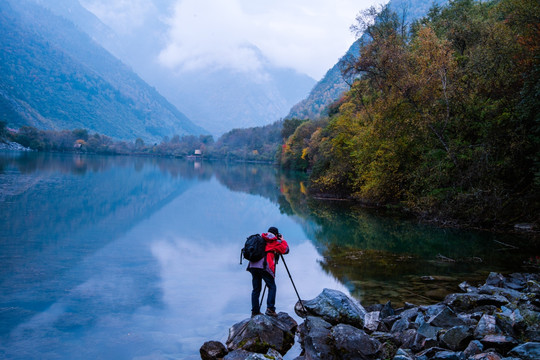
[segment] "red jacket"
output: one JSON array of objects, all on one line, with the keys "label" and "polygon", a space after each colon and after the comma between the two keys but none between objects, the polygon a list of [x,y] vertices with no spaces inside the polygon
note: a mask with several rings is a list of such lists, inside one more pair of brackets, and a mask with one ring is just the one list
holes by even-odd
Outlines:
[{"label": "red jacket", "polygon": [[283,239],[278,239],[274,234],[270,233],[262,233],[261,235],[266,242],[266,246],[265,250],[267,253],[267,262],[270,272],[275,275],[275,253],[284,254],[288,253],[289,249],[287,242]]}]

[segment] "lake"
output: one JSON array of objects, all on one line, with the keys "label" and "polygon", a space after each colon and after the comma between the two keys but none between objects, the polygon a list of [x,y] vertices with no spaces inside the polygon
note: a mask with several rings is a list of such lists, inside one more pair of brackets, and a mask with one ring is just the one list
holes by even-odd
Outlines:
[{"label": "lake", "polygon": [[[489,272],[537,271],[539,245],[526,237],[438,228],[375,209],[364,209],[348,202],[313,199],[307,196],[305,180],[300,176],[285,175],[269,165],[233,164],[187,161],[178,159],[0,152],[0,358],[12,359],[199,359],[199,348],[207,339],[225,342],[229,327],[250,315],[251,276],[239,262],[241,248],[248,235],[267,231],[269,226],[277,226],[292,249],[285,259],[301,297],[307,299],[315,297],[326,287],[341,290],[367,305],[391,301],[397,307],[405,302],[432,303],[440,300],[462,281],[483,281]],[[292,314],[297,297],[281,262],[277,269],[277,310]],[[291,359],[298,355],[296,345],[286,357]]]}]

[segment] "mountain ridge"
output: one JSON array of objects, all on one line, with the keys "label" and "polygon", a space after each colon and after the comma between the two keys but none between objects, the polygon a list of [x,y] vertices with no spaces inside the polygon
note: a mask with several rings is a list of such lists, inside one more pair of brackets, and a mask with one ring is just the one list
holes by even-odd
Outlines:
[{"label": "mountain ridge", "polygon": [[4,33],[0,41],[1,51],[0,98],[0,114],[6,119],[9,126],[17,127],[28,125],[43,129],[65,129],[84,128],[122,140],[133,140],[139,136],[146,141],[157,141],[174,134],[199,134],[207,132],[193,123],[154,89],[147,84],[122,63],[67,20],[32,2],[10,0],[0,5],[0,19]]}]

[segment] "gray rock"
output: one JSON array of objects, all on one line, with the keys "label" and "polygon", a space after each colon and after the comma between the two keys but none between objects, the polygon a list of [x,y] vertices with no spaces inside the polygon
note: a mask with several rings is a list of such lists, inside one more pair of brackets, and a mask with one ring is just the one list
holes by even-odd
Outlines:
[{"label": "gray rock", "polygon": [[454,311],[448,307],[444,307],[440,312],[430,318],[427,322],[428,324],[436,327],[449,328],[449,327],[465,325],[465,323],[462,319],[458,317]]},{"label": "gray rock", "polygon": [[392,306],[390,301],[388,301],[383,307],[381,311],[380,312],[380,318],[383,319],[387,317],[395,315],[395,312]]},{"label": "gray rock", "polygon": [[299,327],[299,331],[301,340],[302,347],[304,350],[304,358],[307,360],[331,360],[335,359],[330,341],[330,333],[332,325],[321,318],[309,316]]},{"label": "gray rock", "polygon": [[472,286],[465,281],[464,281],[458,285],[461,290],[465,292],[473,292],[477,291],[477,288]]},{"label": "gray rock", "polygon": [[[239,349],[232,352],[226,355],[222,360],[284,360],[280,353],[275,350],[270,348],[266,354],[254,353]],[[214,358],[217,359],[222,359],[220,358]]]},{"label": "gray rock", "polygon": [[539,294],[540,292],[540,283],[534,280],[528,280],[527,283],[527,287],[529,292]]},{"label": "gray rock", "polygon": [[486,335],[480,340],[484,347],[488,349],[492,348],[501,353],[505,354],[511,349],[515,347],[519,343],[513,338],[508,336],[500,335]]},{"label": "gray rock", "polygon": [[481,342],[477,340],[472,340],[467,347],[463,352],[464,356],[468,358],[469,357],[482,353],[482,352],[484,348]]},{"label": "gray rock", "polygon": [[485,285],[493,286],[497,287],[501,287],[504,285],[505,281],[505,277],[499,273],[491,272],[486,280]]},{"label": "gray rock", "polygon": [[468,311],[482,306],[491,305],[499,307],[503,305],[507,305],[509,301],[505,297],[498,295],[494,295],[474,293],[458,293],[454,294],[450,294],[444,299],[444,303],[449,306],[453,309],[457,311]]},{"label": "gray rock", "polygon": [[376,331],[379,325],[380,321],[380,312],[378,311],[375,311],[367,313],[366,314],[364,318],[364,328],[369,331],[371,332]]},{"label": "gray rock", "polygon": [[495,286],[484,285],[478,289],[478,294],[498,295],[506,298],[509,302],[522,300],[525,301],[527,300],[527,296],[519,291],[508,288],[494,287]]},{"label": "gray rock", "polygon": [[490,315],[484,314],[478,323],[474,332],[474,336],[478,339],[490,334],[499,334],[501,333],[500,329],[496,325],[496,320],[494,316]]},{"label": "gray rock", "polygon": [[427,338],[430,338],[437,339],[438,332],[443,329],[441,328],[443,327],[436,327],[431,325],[427,323],[423,323],[418,329],[418,333],[421,334]]},{"label": "gray rock", "polygon": [[409,349],[413,348],[415,341],[417,333],[415,329],[409,329],[398,333],[394,334],[394,336],[399,343],[400,343],[402,348]]},{"label": "gray rock", "polygon": [[435,354],[431,359],[434,360],[464,360],[463,354],[461,352],[445,351],[440,351]]},{"label": "gray rock", "polygon": [[485,352],[487,353],[482,353],[474,355],[468,359],[477,360],[501,360],[501,356],[498,353],[494,352]]},{"label": "gray rock", "polygon": [[390,332],[393,333],[402,332],[408,329],[409,329],[410,323],[408,320],[404,319],[398,319],[393,325]]},{"label": "gray rock", "polygon": [[[364,319],[366,312],[364,308],[356,301],[348,297],[343,293],[339,291],[330,289],[325,289],[317,297],[311,300],[303,301],[303,305],[310,314],[322,317],[325,320],[333,324],[337,324],[341,323],[348,324],[361,328],[363,327]],[[299,316],[304,317],[303,311],[298,302],[294,309]]]},{"label": "gray rock", "polygon": [[400,348],[401,349],[398,349],[394,357],[393,356],[393,360],[414,360],[414,357],[411,352]]},{"label": "gray rock", "polygon": [[523,333],[526,329],[526,325],[519,309],[512,310],[508,308],[503,306],[501,308],[501,312],[496,313],[494,317],[496,321],[497,326],[501,329],[508,335],[512,336]]},{"label": "gray rock", "polygon": [[243,321],[232,326],[229,331],[229,336],[226,344],[229,351],[242,349],[243,350],[264,354],[272,347],[283,355],[292,347],[297,326],[295,321],[285,313],[279,313],[277,318],[264,315],[259,315]]},{"label": "gray rock", "polygon": [[249,356],[253,354],[253,353],[240,349],[239,350],[235,350],[231,352],[230,352],[222,359],[225,360],[246,360]]},{"label": "gray rock", "polygon": [[419,313],[419,309],[418,307],[415,307],[405,310],[399,314],[400,317],[409,321],[410,322],[415,320]]},{"label": "gray rock", "polygon": [[428,358],[432,358],[435,354],[439,352],[446,351],[446,349],[438,347],[432,347],[430,348],[429,348],[420,352],[421,353],[416,354],[417,359],[420,358],[424,357]]},{"label": "gray rock", "polygon": [[214,360],[219,358],[223,358],[228,352],[226,347],[221,342],[215,341],[206,341],[200,349],[201,360]]},{"label": "gray rock", "polygon": [[465,349],[469,342],[472,338],[472,333],[469,327],[465,326],[457,326],[451,328],[442,335],[440,339],[442,344],[446,347],[454,351],[460,351]]},{"label": "gray rock", "polygon": [[381,345],[379,341],[368,336],[364,331],[347,324],[338,324],[332,328],[331,333],[335,349],[340,355],[340,359],[350,360],[357,359],[377,359],[379,354]]},{"label": "gray rock", "polygon": [[510,356],[514,356],[520,358],[524,360],[536,360],[540,359],[540,342],[527,342],[512,349],[509,353]]}]

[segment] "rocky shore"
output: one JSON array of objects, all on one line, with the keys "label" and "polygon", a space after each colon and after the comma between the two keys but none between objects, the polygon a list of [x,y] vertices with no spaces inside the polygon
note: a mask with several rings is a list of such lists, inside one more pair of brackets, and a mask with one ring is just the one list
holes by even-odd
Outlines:
[{"label": "rocky shore", "polygon": [[226,345],[216,341],[205,342],[200,350],[202,360],[217,359],[230,360],[281,359],[294,344],[295,338],[300,342],[302,353],[295,360],[372,359],[417,360],[489,360],[510,359],[540,360],[540,275],[516,273],[505,276],[491,272],[484,285],[477,287],[465,283],[459,284],[462,292],[448,295],[442,302],[431,305],[416,305],[407,303],[401,308],[394,308],[390,302],[365,307],[337,290],[325,289],[316,298],[296,304],[295,312],[305,320],[299,325],[286,313],[279,313],[277,318],[261,315],[246,319],[230,328]]}]

